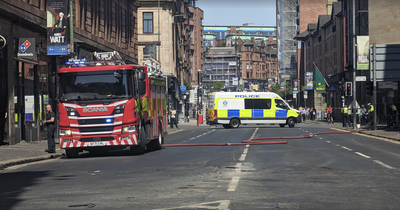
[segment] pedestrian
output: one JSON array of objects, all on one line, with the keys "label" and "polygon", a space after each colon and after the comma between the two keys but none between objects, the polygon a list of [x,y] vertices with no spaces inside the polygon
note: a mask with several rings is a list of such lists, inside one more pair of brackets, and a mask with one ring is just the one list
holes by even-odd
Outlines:
[{"label": "pedestrian", "polygon": [[193,119],[196,119],[196,109],[194,107],[192,111]]},{"label": "pedestrian", "polygon": [[342,111],[343,115],[343,127],[347,127],[348,119],[348,110],[347,106],[346,106],[342,108],[343,112]]},{"label": "pedestrian", "polygon": [[188,123],[189,121],[189,111],[185,109],[185,113],[184,111],[185,115],[184,113],[185,117],[185,123]]},{"label": "pedestrian", "polygon": [[366,114],[367,112],[365,107],[363,106],[365,105],[361,105],[361,125],[366,125]]},{"label": "pedestrian", "polygon": [[47,110],[46,116],[46,120],[43,121],[47,128],[47,133],[48,149],[45,150],[46,152],[51,153],[55,153],[55,142],[54,138],[55,124],[55,114],[52,110],[52,107],[49,103],[46,107],[46,112]]},{"label": "pedestrian", "polygon": [[313,120],[315,120],[317,111],[315,107],[313,107]]},{"label": "pedestrian", "polygon": [[331,123],[334,124],[334,117],[335,119],[334,109],[332,109],[331,118]]},{"label": "pedestrian", "polygon": [[327,109],[327,120],[329,124],[333,124],[332,115],[331,117],[332,113],[332,108],[329,104],[329,107]]},{"label": "pedestrian", "polygon": [[170,128],[173,129],[173,125],[175,124],[176,128],[179,129],[177,125],[177,117],[176,119],[177,111],[173,108],[175,107],[171,107],[170,117],[171,121]]},{"label": "pedestrian", "polygon": [[301,114],[304,122],[306,119],[307,110],[305,108],[303,110],[302,108]]}]

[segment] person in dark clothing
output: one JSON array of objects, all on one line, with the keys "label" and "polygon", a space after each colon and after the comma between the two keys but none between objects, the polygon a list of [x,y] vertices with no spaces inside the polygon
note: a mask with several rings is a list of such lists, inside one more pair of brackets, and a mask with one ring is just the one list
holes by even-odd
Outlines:
[{"label": "person in dark clothing", "polygon": [[68,19],[64,18],[64,13],[60,12],[59,14],[59,18],[54,26],[54,32],[57,33],[61,33],[66,31],[67,27],[67,20]]},{"label": "person in dark clothing", "polygon": [[196,119],[196,109],[194,107],[192,111],[193,117],[193,119]]},{"label": "person in dark clothing", "polygon": [[189,121],[189,111],[185,109],[184,116],[185,114],[185,123],[188,123]]},{"label": "person in dark clothing", "polygon": [[177,119],[178,121],[177,116],[177,112],[174,108],[173,106],[171,109],[170,117],[171,121],[171,122],[170,126],[172,130],[174,123],[176,127],[178,129],[179,129],[177,123]]},{"label": "person in dark clothing", "polygon": [[46,115],[46,120],[42,122],[47,126],[47,133],[48,149],[45,150],[46,152],[51,153],[55,153],[55,142],[54,138],[55,124],[55,114],[52,110],[52,108],[50,104],[49,103],[46,107],[47,114]]}]

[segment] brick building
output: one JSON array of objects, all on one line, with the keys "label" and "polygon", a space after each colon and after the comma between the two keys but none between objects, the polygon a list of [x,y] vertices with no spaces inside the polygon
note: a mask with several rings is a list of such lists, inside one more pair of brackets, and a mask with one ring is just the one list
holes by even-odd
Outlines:
[{"label": "brick building", "polygon": [[204,53],[203,52],[203,27],[202,23],[203,19],[203,12],[200,8],[196,7],[194,0],[189,1],[189,12],[190,34],[190,59],[191,65],[190,70],[191,80],[187,82],[193,85],[194,84],[198,84],[197,71],[198,70],[203,68]]},{"label": "brick building", "polygon": [[[9,144],[16,144],[22,140],[31,141],[41,140],[41,130],[39,121],[44,118],[44,105],[49,104],[53,105],[53,110],[58,111],[54,98],[49,98],[56,89],[56,74],[58,68],[63,65],[70,57],[85,58],[91,61],[93,51],[118,51],[127,62],[137,63],[137,31],[136,17],[137,6],[136,1],[124,0],[119,1],[101,0],[94,4],[89,0],[73,0],[73,40],[74,48],[70,49],[75,53],[67,56],[47,56],[47,1],[43,0],[28,1],[24,0],[14,0],[12,1],[0,1],[0,35],[6,39],[6,46],[0,50],[0,97],[6,102],[0,104],[0,140],[1,144],[4,130],[8,133]],[[37,60],[30,60],[18,58],[17,49],[20,38],[35,38],[35,44],[32,48],[36,47]],[[7,112],[7,119],[3,118]]]}]

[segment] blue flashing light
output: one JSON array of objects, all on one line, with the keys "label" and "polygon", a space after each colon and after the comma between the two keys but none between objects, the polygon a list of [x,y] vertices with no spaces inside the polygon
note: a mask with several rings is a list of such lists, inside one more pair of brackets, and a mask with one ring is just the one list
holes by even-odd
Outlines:
[{"label": "blue flashing light", "polygon": [[70,65],[72,63],[68,61],[67,63],[66,61],[66,65]]},{"label": "blue flashing light", "polygon": [[107,124],[108,123],[111,123],[112,121],[112,119],[106,119]]},{"label": "blue flashing light", "polygon": [[87,62],[83,61],[78,62],[81,64],[85,64]]},{"label": "blue flashing light", "polygon": [[74,61],[75,66],[76,65],[79,65],[80,61]]}]

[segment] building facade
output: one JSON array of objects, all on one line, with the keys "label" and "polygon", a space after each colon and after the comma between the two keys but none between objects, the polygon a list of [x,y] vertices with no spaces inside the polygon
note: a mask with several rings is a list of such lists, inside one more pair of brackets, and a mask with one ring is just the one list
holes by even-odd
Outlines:
[{"label": "building facade", "polygon": [[190,81],[187,82],[190,84],[197,84],[198,86],[197,70],[203,69],[204,54],[203,49],[203,27],[202,23],[204,14],[202,10],[195,5],[195,1],[189,1],[189,12],[190,34],[190,63],[191,61],[190,74],[191,76]]}]

